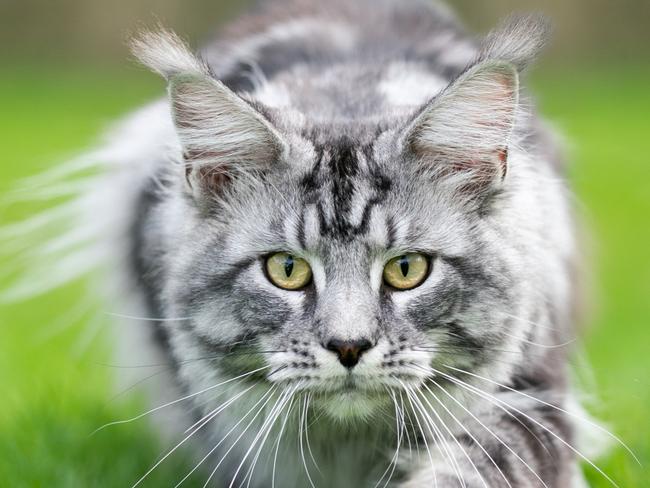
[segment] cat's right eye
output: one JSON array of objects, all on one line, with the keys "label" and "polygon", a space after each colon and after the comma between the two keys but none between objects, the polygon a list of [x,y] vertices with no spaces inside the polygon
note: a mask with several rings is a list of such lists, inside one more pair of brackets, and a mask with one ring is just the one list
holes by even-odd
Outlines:
[{"label": "cat's right eye", "polygon": [[304,259],[297,257],[285,252],[278,252],[267,257],[266,264],[266,272],[269,279],[275,286],[287,290],[298,290],[311,283],[312,273],[310,266]]}]

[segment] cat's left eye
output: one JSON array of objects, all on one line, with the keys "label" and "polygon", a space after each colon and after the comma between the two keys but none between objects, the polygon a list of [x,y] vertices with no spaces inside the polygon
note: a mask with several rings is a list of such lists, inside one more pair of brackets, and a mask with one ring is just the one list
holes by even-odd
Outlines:
[{"label": "cat's left eye", "polygon": [[266,264],[266,270],[269,280],[275,285],[280,288],[288,290],[297,290],[302,288],[310,283],[312,276],[312,272],[310,266],[304,259],[297,257],[285,252],[278,252],[267,257]]},{"label": "cat's left eye", "polygon": [[409,253],[392,259],[384,266],[383,276],[385,283],[398,290],[407,290],[415,288],[423,282],[428,275],[429,267],[429,257],[420,253]]}]

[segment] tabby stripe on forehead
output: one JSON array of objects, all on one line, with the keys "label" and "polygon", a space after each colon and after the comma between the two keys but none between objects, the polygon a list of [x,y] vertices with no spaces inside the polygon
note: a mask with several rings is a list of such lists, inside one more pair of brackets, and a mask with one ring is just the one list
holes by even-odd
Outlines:
[{"label": "tabby stripe on forehead", "polygon": [[395,245],[396,237],[396,229],[393,217],[390,215],[386,217],[385,227],[386,225],[387,241],[386,246],[389,250]]},{"label": "tabby stripe on forehead", "polygon": [[[321,235],[349,240],[368,231],[372,209],[382,201],[391,186],[390,181],[383,175],[372,161],[372,146],[362,145],[348,139],[341,139],[326,146],[313,143],[318,156],[317,161],[311,173],[303,179],[307,203],[316,204]],[[362,208],[360,222],[356,224],[350,221],[353,216],[354,196],[362,191],[363,185],[367,186],[370,194],[365,202],[357,204]]]},{"label": "tabby stripe on forehead", "polygon": [[299,245],[302,250],[305,250],[307,247],[305,231],[305,216],[306,208],[303,208],[299,214],[299,219],[297,223],[297,233],[296,238]]}]

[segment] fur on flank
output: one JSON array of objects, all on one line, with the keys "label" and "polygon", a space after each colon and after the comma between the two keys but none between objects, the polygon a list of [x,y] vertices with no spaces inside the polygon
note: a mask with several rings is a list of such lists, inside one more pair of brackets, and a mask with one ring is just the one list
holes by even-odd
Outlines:
[{"label": "fur on flank", "polygon": [[[42,274],[24,275],[6,297],[45,291],[101,268],[103,289],[123,317],[116,329],[121,362],[165,363],[168,373],[147,383],[153,412],[164,413],[157,424],[172,444],[168,454],[144,469],[135,486],[177,449],[189,447],[209,486],[335,486],[583,488],[579,462],[594,463],[577,444],[577,427],[586,424],[603,431],[576,409],[567,363],[575,330],[575,265],[578,255],[572,214],[556,146],[522,87],[526,70],[543,46],[549,29],[537,16],[513,17],[481,40],[470,38],[447,8],[435,2],[387,0],[275,0],[262,3],[195,55],[177,35],[165,30],[143,33],[133,40],[134,55],[168,82],[168,96],[128,116],[97,151],[28,183],[44,195],[73,194],[70,202],[5,231],[16,236],[70,229],[42,246],[17,253]],[[297,291],[274,286],[265,263],[269,255],[283,251],[308,263],[312,280]],[[391,260],[413,253],[426,256],[428,270],[419,286],[401,291],[384,281],[384,268]],[[364,344],[352,366],[344,361],[340,344]]]}]

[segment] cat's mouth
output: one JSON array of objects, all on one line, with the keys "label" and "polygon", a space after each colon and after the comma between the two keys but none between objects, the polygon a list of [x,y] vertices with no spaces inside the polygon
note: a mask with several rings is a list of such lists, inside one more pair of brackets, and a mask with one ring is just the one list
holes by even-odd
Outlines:
[{"label": "cat's mouth", "polygon": [[402,374],[398,373],[371,375],[360,375],[353,373],[348,374],[326,379],[322,379],[318,380],[310,379],[306,381],[302,378],[291,378],[289,385],[303,382],[302,389],[308,390],[317,396],[334,397],[338,395],[353,395],[375,397],[386,397],[388,390],[402,390],[406,385],[417,387],[421,382],[421,378],[411,374]]},{"label": "cat's mouth", "polygon": [[369,399],[373,399],[388,398],[387,390],[390,386],[382,381],[381,378],[368,378],[351,374],[346,377],[342,378],[337,381],[320,387],[320,396],[335,399],[343,397],[350,399],[360,398]]},{"label": "cat's mouth", "polygon": [[331,389],[327,391],[328,394],[333,396],[340,395],[367,395],[369,392],[368,388],[360,384],[360,382],[352,377],[348,377],[340,385]]},{"label": "cat's mouth", "polygon": [[355,378],[352,374],[337,385],[331,385],[329,388],[321,390],[319,394],[314,397],[315,402],[329,415],[335,418],[349,420],[354,418],[365,419],[372,417],[376,410],[390,401],[389,397],[385,391],[370,387],[360,378]]}]

